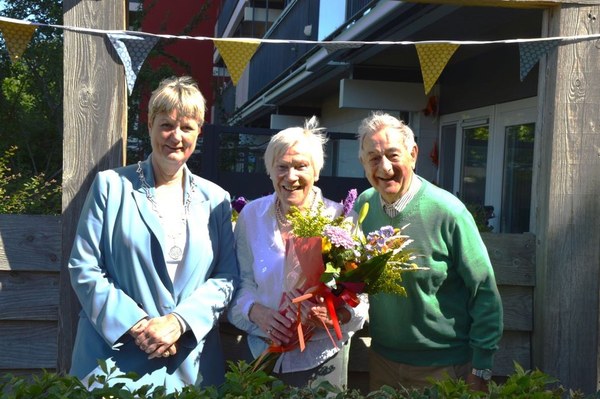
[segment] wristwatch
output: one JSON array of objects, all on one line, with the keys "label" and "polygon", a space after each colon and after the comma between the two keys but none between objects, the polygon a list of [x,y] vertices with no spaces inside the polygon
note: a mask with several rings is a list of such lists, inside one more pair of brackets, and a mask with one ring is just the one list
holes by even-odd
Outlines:
[{"label": "wristwatch", "polygon": [[472,374],[478,377],[483,379],[483,380],[487,381],[491,380],[492,374],[492,370],[488,369],[479,369],[473,368],[472,370]]}]

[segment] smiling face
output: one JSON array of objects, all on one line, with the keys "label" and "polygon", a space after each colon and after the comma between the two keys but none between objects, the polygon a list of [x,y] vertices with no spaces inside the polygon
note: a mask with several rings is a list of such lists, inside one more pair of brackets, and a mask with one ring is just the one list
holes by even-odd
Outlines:
[{"label": "smiling face", "polygon": [[200,133],[200,126],[199,122],[193,118],[183,116],[179,116],[177,110],[174,110],[169,113],[163,112],[157,113],[152,121],[150,121],[149,126],[152,151],[153,166],[162,172],[171,174],[177,171],[182,167],[192,154],[195,149],[197,139]]},{"label": "smiling face", "polygon": [[371,185],[378,191],[386,202],[392,203],[402,196],[409,188],[415,168],[418,151],[416,144],[411,148],[407,150],[402,134],[396,129],[387,127],[364,137],[360,158],[365,171],[366,176]]},{"label": "smiling face", "polygon": [[286,152],[274,162],[272,170],[270,174],[274,189],[283,206],[283,211],[287,212],[291,206],[295,206],[301,209],[308,207],[312,198],[310,194],[316,179],[316,173],[313,164],[310,150],[306,144],[299,143],[288,148]]}]

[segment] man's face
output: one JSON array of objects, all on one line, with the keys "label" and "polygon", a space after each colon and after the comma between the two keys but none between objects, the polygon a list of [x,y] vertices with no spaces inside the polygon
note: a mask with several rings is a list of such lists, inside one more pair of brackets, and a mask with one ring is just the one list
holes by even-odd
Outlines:
[{"label": "man's face", "polygon": [[365,171],[366,176],[370,183],[381,195],[386,202],[391,203],[395,201],[408,190],[413,175],[417,157],[418,149],[416,145],[410,149],[406,148],[401,134],[398,130],[390,128],[384,128],[364,138],[360,159]]}]

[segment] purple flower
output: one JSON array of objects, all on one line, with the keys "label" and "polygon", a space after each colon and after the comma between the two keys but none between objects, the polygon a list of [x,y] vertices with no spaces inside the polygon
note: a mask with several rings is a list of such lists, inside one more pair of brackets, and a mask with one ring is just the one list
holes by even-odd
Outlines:
[{"label": "purple flower", "polygon": [[352,210],[355,202],[357,198],[357,190],[355,189],[350,189],[347,196],[343,201],[343,212],[344,216],[348,216]]},{"label": "purple flower", "polygon": [[238,197],[234,200],[233,200],[231,204],[233,209],[238,213],[240,213],[244,207],[249,201],[242,196],[243,197]]},{"label": "purple flower", "polygon": [[377,230],[368,234],[367,239],[368,245],[367,243],[366,247],[368,251],[376,251],[381,252],[386,246],[387,242],[389,238],[395,236],[395,229],[391,226],[385,226]]},{"label": "purple flower", "polygon": [[355,248],[356,244],[351,235],[348,231],[340,227],[328,225],[324,229],[324,236],[328,238],[335,247],[341,247],[346,249],[350,249]]}]

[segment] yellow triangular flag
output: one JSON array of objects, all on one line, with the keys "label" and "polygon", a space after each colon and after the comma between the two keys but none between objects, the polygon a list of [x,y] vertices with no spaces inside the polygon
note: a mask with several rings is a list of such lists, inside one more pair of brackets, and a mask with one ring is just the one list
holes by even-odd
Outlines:
[{"label": "yellow triangular flag", "polygon": [[227,40],[223,39],[213,39],[215,45],[223,58],[223,59],[232,79],[234,85],[236,86],[244,70],[260,44],[260,40],[246,39]]},{"label": "yellow triangular flag", "polygon": [[419,59],[421,67],[426,95],[428,94],[437,80],[449,60],[459,46],[458,44],[442,43],[431,43],[429,44],[416,44]]},{"label": "yellow triangular flag", "polygon": [[25,50],[31,38],[37,27],[34,25],[13,23],[4,21],[0,21],[0,30],[2,33],[12,62],[16,63]]}]

